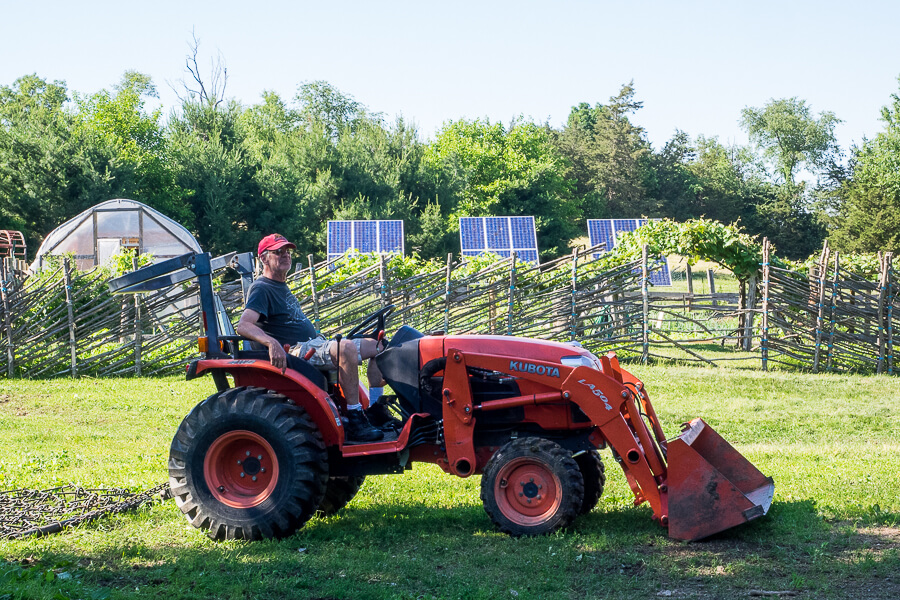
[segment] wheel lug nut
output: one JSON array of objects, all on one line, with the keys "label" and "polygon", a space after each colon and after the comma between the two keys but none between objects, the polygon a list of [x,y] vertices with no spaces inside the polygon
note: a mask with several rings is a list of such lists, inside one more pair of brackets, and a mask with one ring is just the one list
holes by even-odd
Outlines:
[{"label": "wheel lug nut", "polygon": [[527,503],[531,503],[532,501],[531,497],[530,499],[529,497],[527,500]]},{"label": "wheel lug nut", "polygon": [[529,482],[532,483],[534,482],[534,478],[530,478]]},{"label": "wheel lug nut", "polygon": [[521,497],[524,496],[524,493],[520,492],[518,495]]},{"label": "wheel lug nut", "polygon": [[248,450],[246,453],[246,456],[248,456],[248,458],[251,454]]},{"label": "wheel lug nut", "polygon": [[237,460],[237,464],[240,465],[242,464],[242,461],[241,460]]},{"label": "wheel lug nut", "polygon": [[537,500],[541,500],[542,496],[541,495],[537,495]]},{"label": "wheel lug nut", "polygon": [[244,478],[245,477],[245,473],[243,472],[241,472],[240,475],[241,478]]},{"label": "wheel lug nut", "polygon": [[257,458],[258,460],[262,460],[263,458],[263,456],[262,455],[258,455]]},{"label": "wheel lug nut", "polygon": [[266,470],[264,467],[260,469],[261,474],[266,472]]},{"label": "wheel lug nut", "polygon": [[253,482],[257,481],[257,477],[255,476],[253,476],[252,479],[252,481],[255,481]]}]

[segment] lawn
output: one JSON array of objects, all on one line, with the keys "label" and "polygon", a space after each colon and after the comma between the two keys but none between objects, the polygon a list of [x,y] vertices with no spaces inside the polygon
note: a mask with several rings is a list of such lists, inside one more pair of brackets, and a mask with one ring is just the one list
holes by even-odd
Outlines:
[{"label": "lawn", "polygon": [[[453,479],[432,466],[418,466],[401,476],[370,476],[356,499],[334,517],[312,520],[296,535],[278,542],[214,542],[188,524],[171,500],[46,537],[0,542],[0,598],[311,598],[323,599],[538,598],[723,598],[767,596],[800,598],[900,598],[900,446],[900,378],[824,375],[668,366],[634,366],[633,371],[645,381],[669,436],[675,435],[681,422],[700,415],[776,483],[775,501],[768,516],[697,543],[673,542],[651,519],[648,507],[632,507],[632,495],[608,449],[602,453],[610,479],[599,506],[568,530],[542,538],[512,539],[494,530],[479,501],[479,477]],[[144,490],[165,480],[168,443],[183,415],[213,390],[210,378],[187,382],[175,377],[154,379],[20,381],[0,379],[0,488],[46,488],[68,483]]]}]

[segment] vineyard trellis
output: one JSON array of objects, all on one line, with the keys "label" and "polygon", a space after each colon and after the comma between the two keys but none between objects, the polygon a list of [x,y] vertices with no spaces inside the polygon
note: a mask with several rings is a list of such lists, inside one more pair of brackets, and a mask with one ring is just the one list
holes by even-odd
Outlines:
[{"label": "vineyard trellis", "polygon": [[[622,360],[675,360],[713,365],[738,360],[753,366],[805,369],[815,371],[894,373],[895,353],[893,334],[900,294],[894,281],[891,254],[882,255],[879,277],[874,281],[842,268],[839,255],[825,248],[817,264],[808,274],[773,265],[766,242],[759,277],[749,277],[742,294],[661,292],[648,285],[654,263],[645,252],[640,260],[618,265],[591,259],[594,249],[584,249],[538,266],[511,258],[477,262],[459,262],[448,256],[445,265],[410,276],[386,256],[349,275],[333,262],[313,263],[289,275],[288,282],[317,329],[327,336],[346,331],[366,315],[389,303],[397,306],[391,324],[407,324],[427,333],[512,335],[578,343],[596,353],[616,351]],[[177,372],[196,354],[196,339],[202,325],[197,304],[197,286],[186,283],[139,296],[112,296],[107,289],[108,271],[77,272],[64,262],[56,271],[22,280],[8,264],[0,264],[0,347],[4,352],[0,372],[7,377],[28,377],[153,375]],[[217,290],[233,319],[240,312],[243,297],[240,280],[217,284]]]}]

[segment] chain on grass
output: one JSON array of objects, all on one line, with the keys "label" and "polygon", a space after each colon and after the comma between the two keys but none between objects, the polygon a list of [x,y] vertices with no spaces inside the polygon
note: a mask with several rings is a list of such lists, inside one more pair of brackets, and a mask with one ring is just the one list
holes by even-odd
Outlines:
[{"label": "chain on grass", "polygon": [[70,485],[44,490],[22,489],[0,492],[0,539],[13,539],[57,533],[66,528],[86,523],[105,516],[133,510],[142,505],[169,497],[169,484],[165,482],[138,494],[119,488],[98,488],[88,489]]}]

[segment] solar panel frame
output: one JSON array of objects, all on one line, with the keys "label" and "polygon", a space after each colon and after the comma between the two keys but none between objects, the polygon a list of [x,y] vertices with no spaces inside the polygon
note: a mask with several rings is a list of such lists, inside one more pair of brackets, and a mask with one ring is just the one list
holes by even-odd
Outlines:
[{"label": "solar panel frame", "polygon": [[397,253],[405,256],[404,229],[404,224],[402,220],[328,220],[327,225],[327,256],[329,261],[339,258],[348,251],[357,252]]},{"label": "solar panel frame", "polygon": [[537,246],[534,216],[493,216],[489,217],[459,217],[461,254],[467,257],[475,257],[487,251],[508,258],[514,250],[517,255],[517,259],[521,261],[539,263],[539,252]]}]

